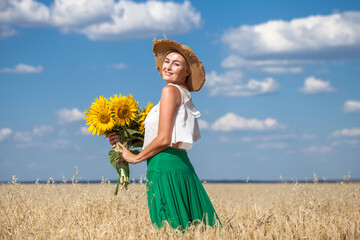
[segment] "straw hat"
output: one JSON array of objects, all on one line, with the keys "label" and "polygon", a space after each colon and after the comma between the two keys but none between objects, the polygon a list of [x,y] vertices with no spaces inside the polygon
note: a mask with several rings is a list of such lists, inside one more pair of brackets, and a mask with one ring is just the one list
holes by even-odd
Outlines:
[{"label": "straw hat", "polygon": [[204,67],[201,61],[197,57],[193,51],[188,46],[184,45],[172,40],[168,39],[163,39],[159,40],[155,40],[153,44],[153,51],[155,56],[156,64],[156,68],[162,76],[162,66],[166,56],[170,52],[168,51],[174,50],[180,52],[186,60],[188,64],[190,74],[187,78],[186,83],[190,91],[199,91],[205,82],[205,72]]}]

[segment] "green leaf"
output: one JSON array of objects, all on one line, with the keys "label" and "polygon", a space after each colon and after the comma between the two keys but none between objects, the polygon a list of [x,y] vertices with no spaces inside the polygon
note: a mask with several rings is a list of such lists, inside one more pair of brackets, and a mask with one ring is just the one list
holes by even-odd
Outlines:
[{"label": "green leaf", "polygon": [[119,158],[122,158],[122,154],[113,150],[110,150],[108,154],[109,156],[109,160],[112,165],[117,171],[118,175],[119,173],[119,178],[118,183],[114,192],[115,196],[116,195],[118,191],[119,183],[121,183],[121,185],[127,189],[127,185],[128,185],[130,181],[129,178],[129,171],[130,173],[129,165],[127,162],[123,162],[117,163],[117,161],[115,161]]},{"label": "green leaf", "polygon": [[132,150],[130,151],[134,154],[139,154],[140,152],[140,150],[134,149],[136,150]]},{"label": "green leaf", "polygon": [[137,147],[142,147],[143,146],[143,142],[141,141],[136,141],[132,143],[132,147],[136,148]]},{"label": "green leaf", "polygon": [[108,157],[109,155],[109,160],[113,167],[118,170],[117,163],[115,159],[122,158],[122,157],[121,153],[117,152],[113,150],[111,150],[110,152],[109,150]]},{"label": "green leaf", "polygon": [[131,136],[132,135],[137,134],[141,134],[138,130],[134,129],[127,129],[127,130]]}]

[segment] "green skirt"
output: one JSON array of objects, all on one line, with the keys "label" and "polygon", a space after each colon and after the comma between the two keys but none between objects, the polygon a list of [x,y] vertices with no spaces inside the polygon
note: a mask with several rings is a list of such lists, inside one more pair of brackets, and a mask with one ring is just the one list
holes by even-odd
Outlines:
[{"label": "green skirt", "polygon": [[146,184],[147,190],[148,206],[151,220],[155,227],[160,228],[167,222],[173,228],[177,228],[184,229],[188,227],[192,224],[197,224],[201,222],[205,223],[205,225],[215,227],[222,225],[205,190],[201,182],[196,174],[192,165],[190,162],[186,152],[172,148],[167,148],[147,161],[147,179]]}]

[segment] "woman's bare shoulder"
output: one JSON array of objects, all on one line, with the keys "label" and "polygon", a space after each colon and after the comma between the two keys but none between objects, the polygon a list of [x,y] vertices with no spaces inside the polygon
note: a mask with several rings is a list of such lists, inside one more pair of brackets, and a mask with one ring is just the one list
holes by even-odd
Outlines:
[{"label": "woman's bare shoulder", "polygon": [[163,87],[161,95],[161,100],[163,100],[167,102],[169,101],[173,101],[176,102],[177,105],[180,105],[181,99],[181,95],[180,91],[177,87],[170,85],[166,85],[168,86]]}]

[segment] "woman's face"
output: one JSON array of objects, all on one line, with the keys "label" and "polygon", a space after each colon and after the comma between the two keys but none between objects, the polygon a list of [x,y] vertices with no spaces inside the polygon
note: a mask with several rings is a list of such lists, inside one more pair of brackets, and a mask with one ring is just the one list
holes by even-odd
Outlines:
[{"label": "woman's face", "polygon": [[168,83],[179,84],[177,85],[184,84],[185,84],[186,77],[189,75],[187,68],[186,61],[182,55],[176,52],[170,52],[166,57],[163,63],[162,68],[162,76],[164,80]]}]

